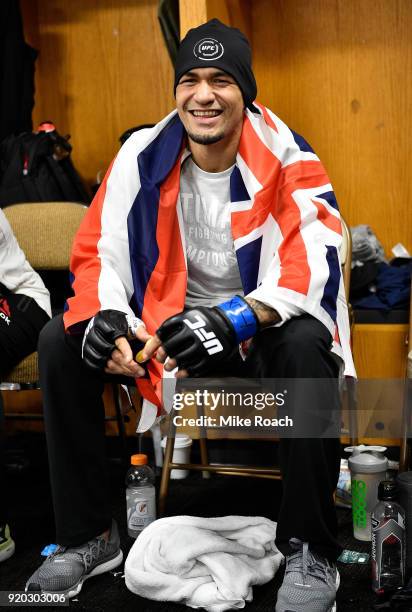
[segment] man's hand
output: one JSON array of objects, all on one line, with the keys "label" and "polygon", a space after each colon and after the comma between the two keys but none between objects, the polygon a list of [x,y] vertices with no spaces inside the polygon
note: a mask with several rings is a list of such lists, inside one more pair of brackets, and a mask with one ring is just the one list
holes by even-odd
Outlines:
[{"label": "man's hand", "polygon": [[[248,298],[244,299],[235,295],[234,299],[214,308],[200,308],[207,313],[213,310],[217,310],[218,326],[228,330],[230,347],[229,354],[238,343],[246,338],[252,338],[257,328],[279,321],[280,317],[276,311],[260,302]],[[194,371],[189,365],[183,366],[179,359],[178,346],[171,352],[169,339],[176,334],[178,330],[185,329],[184,319],[196,314],[197,309],[191,309],[167,319],[152,338],[143,326],[138,328],[135,336],[145,344],[144,348],[139,352],[139,363],[143,363],[154,357],[164,365],[165,370],[171,371],[179,367],[176,378],[184,378],[191,374],[198,376],[205,372],[212,367],[213,361],[208,353],[205,357],[207,364],[198,371]],[[117,351],[113,354],[106,370],[111,373],[126,373],[126,375],[141,376],[144,371],[141,367],[136,368],[137,364],[132,355],[129,343],[123,337],[116,341]],[[204,341],[204,332],[198,331],[205,328],[200,326],[196,335],[196,329],[191,329],[193,342],[196,343],[199,338]],[[218,354],[215,363],[225,358],[227,354]],[[245,302],[249,305],[249,309],[245,309]],[[173,339],[179,344],[179,337]],[[163,344],[160,335],[164,340]],[[131,374],[125,371],[130,370]],[[123,368],[120,372],[118,368]],[[216,323],[216,314],[214,320]],[[204,342],[202,346],[204,351]]]},{"label": "man's hand", "polygon": [[131,319],[125,313],[114,310],[102,310],[90,322],[85,332],[82,349],[82,356],[85,363],[92,369],[109,373],[137,377],[143,376],[146,371],[133,360],[132,350],[127,338],[136,338],[142,342],[149,340],[150,336],[142,322],[136,318]]},{"label": "man's hand", "polygon": [[[144,348],[136,356],[138,363],[142,363],[153,357],[155,357],[158,362],[164,364],[164,369],[167,371],[172,371],[178,366],[175,358],[169,358],[165,350],[162,345],[160,338],[156,334],[148,340]],[[183,378],[189,376],[188,372],[184,370],[179,370],[176,374],[176,378]]]},{"label": "man's hand", "polygon": [[[145,369],[135,361],[131,346],[125,337],[120,337],[115,340],[115,349],[112,351],[111,356],[108,360],[104,371],[109,374],[123,375],[138,378],[145,375]],[[151,337],[143,324],[136,329],[135,335],[137,339],[144,343],[150,341]]]},{"label": "man's hand", "polygon": [[157,331],[157,335],[160,339],[165,352],[173,361],[165,366],[169,371],[176,362],[180,370],[186,370],[191,376],[198,376],[205,372],[215,364],[221,361],[231,353],[236,343],[236,337],[232,327],[216,309],[201,307],[191,309],[167,319]]},{"label": "man's hand", "polygon": [[254,335],[258,328],[258,321],[253,311],[244,299],[238,295],[227,302],[213,308],[203,307],[193,308],[185,311],[166,320],[156,332],[162,344],[157,353],[157,359],[164,362],[167,355],[170,359],[165,366],[165,370],[172,370],[176,365],[180,368],[177,376],[180,378],[186,375],[201,376],[228,357],[239,342]]}]

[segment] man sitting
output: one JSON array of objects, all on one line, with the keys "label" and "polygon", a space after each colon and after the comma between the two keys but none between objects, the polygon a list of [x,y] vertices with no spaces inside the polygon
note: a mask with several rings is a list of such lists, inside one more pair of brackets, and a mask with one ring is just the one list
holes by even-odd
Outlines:
[{"label": "man sitting", "polygon": [[[87,578],[116,567],[123,561],[116,524],[111,520],[104,456],[103,373],[134,376],[143,395],[155,404],[162,374],[177,368],[177,377],[200,376],[221,370],[238,374],[243,366],[251,378],[319,378],[337,380],[341,364],[350,375],[354,373],[348,340],[348,320],[340,267],[341,224],[335,197],[323,166],[308,144],[265,107],[255,102],[257,92],[248,42],[242,33],[213,20],[189,32],[181,44],[175,70],[176,110],[155,126],[131,135],[114,161],[78,233],[72,255],[75,294],[63,318],[52,320],[41,334],[40,361],[52,486],[59,548],[29,579],[26,589],[77,594]],[[277,544],[288,560],[276,610],[332,610],[339,581],[335,561],[340,551],[333,495],[340,467],[340,439],[336,438],[285,438],[279,442],[284,494],[278,519]],[[135,361],[130,344],[131,338],[147,343],[142,354],[148,370]],[[313,398],[326,413],[337,409],[337,394],[333,391],[330,396]],[[237,347],[247,344],[248,352],[243,364]]]}]

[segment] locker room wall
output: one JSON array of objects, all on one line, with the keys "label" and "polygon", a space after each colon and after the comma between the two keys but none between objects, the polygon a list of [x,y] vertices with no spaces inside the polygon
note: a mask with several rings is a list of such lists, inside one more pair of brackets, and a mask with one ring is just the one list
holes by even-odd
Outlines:
[{"label": "locker room wall", "polygon": [[[365,223],[371,225],[389,256],[391,247],[401,241],[412,254],[412,173],[409,169],[412,151],[410,135],[412,131],[412,3],[407,0],[265,0],[180,0],[181,37],[190,29],[213,17],[238,28],[247,34],[253,50],[254,71],[258,85],[258,100],[270,108],[293,129],[305,137],[324,163],[335,189],[342,214],[350,226]],[[407,325],[365,325],[355,325],[353,336],[353,350],[358,376],[362,378],[401,378],[405,377],[407,348]],[[365,431],[374,420],[370,405],[361,404],[358,413],[359,432]],[[399,423],[401,416],[401,402],[393,401],[393,420]],[[379,442],[391,445],[399,442],[383,432]],[[377,439],[362,438],[364,442],[378,443]]]},{"label": "locker room wall", "polygon": [[75,164],[88,182],[93,183],[98,172],[105,171],[120,147],[118,139],[124,130],[138,124],[155,123],[173,109],[172,66],[161,33],[157,17],[157,0],[58,0],[21,0],[26,39],[39,50],[36,71],[36,99],[33,117],[34,123],[51,118],[62,135],[70,132]]},{"label": "locker room wall", "polygon": [[[412,252],[412,174],[409,167],[411,157],[412,105],[412,3],[408,0],[227,0],[180,0],[181,32],[214,16],[242,29],[251,41],[260,100],[308,140],[324,162],[335,188],[342,211],[350,225],[370,223],[389,254],[391,246],[400,241]],[[157,0],[70,0],[21,0],[27,39],[40,50],[36,73],[36,100],[34,122],[52,117],[62,133],[71,132],[76,164],[89,182],[93,182],[98,171],[105,170],[118,148],[118,137],[124,129],[139,123],[155,122],[174,107],[172,88],[173,70],[157,23]]]},{"label": "locker room wall", "polygon": [[[260,100],[309,141],[324,163],[332,180],[343,214],[350,225],[367,223],[372,226],[388,254],[395,242],[402,242],[412,253],[412,175],[410,171],[412,119],[412,37],[412,3],[407,0],[241,0],[180,0],[181,36],[189,29],[213,17],[240,28],[251,41]],[[117,138],[123,130],[135,124],[157,121],[175,106],[172,91],[173,70],[160,34],[156,0],[70,0],[21,0],[26,37],[40,52],[36,74],[36,101],[34,121],[52,118],[62,133],[71,132],[76,165],[89,182],[93,182],[98,171],[105,170],[118,148]],[[385,376],[402,377],[405,369],[405,326],[363,326],[355,326],[354,351],[359,375],[364,377]]]},{"label": "locker room wall", "polygon": [[412,174],[410,170],[412,121],[412,3],[408,0],[243,0],[180,0],[181,34],[205,20],[214,16],[245,31],[252,44],[255,74],[258,84],[258,100],[270,108],[293,129],[305,137],[325,164],[335,189],[342,212],[350,225],[364,223],[371,224],[389,256],[391,247],[401,241],[412,254]]}]

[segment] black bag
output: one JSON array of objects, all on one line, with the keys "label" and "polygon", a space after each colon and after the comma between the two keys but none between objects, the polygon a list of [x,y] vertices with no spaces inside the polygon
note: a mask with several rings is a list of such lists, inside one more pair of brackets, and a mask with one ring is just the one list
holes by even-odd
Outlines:
[{"label": "black bag", "polygon": [[90,197],[70,158],[71,146],[68,141],[68,137],[62,137],[56,130],[53,124],[49,122],[43,122],[39,127],[37,132],[31,132],[23,133],[17,136],[11,135],[4,139],[0,145],[0,207],[4,207],[10,204],[25,202],[68,201],[81,202],[86,204],[90,203]]}]

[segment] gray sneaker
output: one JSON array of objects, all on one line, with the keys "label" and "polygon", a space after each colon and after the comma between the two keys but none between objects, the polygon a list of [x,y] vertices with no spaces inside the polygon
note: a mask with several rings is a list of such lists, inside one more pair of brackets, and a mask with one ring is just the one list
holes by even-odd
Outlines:
[{"label": "gray sneaker", "polygon": [[64,594],[69,598],[76,596],[80,591],[86,579],[111,570],[122,564],[123,554],[120,548],[120,541],[116,522],[113,520],[108,540],[101,536],[77,547],[58,547],[55,552],[48,556],[41,566],[36,570],[26,584],[25,591],[32,591]]},{"label": "gray sneaker", "polygon": [[9,526],[7,524],[0,526],[0,562],[4,561],[11,557],[15,551],[15,544],[12,538],[11,538]]},{"label": "gray sneaker", "polygon": [[292,538],[289,544],[297,551],[286,557],[286,567],[283,582],[278,592],[277,602],[275,612],[336,612],[336,593],[339,586],[340,578],[336,566],[325,558],[310,551],[308,543]]}]

